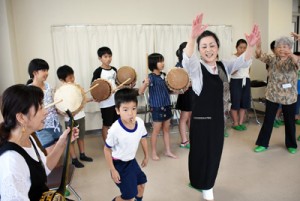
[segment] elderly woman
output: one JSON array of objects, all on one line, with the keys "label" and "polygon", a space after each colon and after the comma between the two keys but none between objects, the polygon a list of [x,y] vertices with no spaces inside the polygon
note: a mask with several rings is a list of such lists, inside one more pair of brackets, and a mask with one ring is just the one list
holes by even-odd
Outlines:
[{"label": "elderly woman", "polygon": [[[67,129],[60,137],[53,150],[46,157],[37,145],[34,139],[31,135],[34,132],[43,128],[47,112],[42,103],[44,95],[43,91],[40,88],[33,86],[20,85],[14,85],[5,90],[2,98],[1,111],[4,120],[0,125],[0,162],[1,166],[0,177],[0,200],[10,201],[15,200],[29,201],[30,200],[39,200],[43,192],[47,191],[48,187],[46,185],[46,173],[49,174],[51,170],[55,167],[66,146],[67,138],[70,128]],[[78,129],[74,128],[73,137],[78,136]]]},{"label": "elderly woman", "polygon": [[262,52],[260,43],[256,49],[256,58],[269,65],[268,75],[269,79],[266,91],[266,107],[264,121],[258,136],[256,143],[255,152],[262,152],[267,150],[269,146],[269,142],[273,128],[273,124],[279,104],[281,104],[285,123],[285,144],[288,151],[292,154],[296,153],[297,147],[295,132],[295,111],[297,99],[297,72],[300,65],[300,59],[296,55],[292,54],[291,48],[292,50],[293,41],[287,37],[281,37],[275,41],[275,46],[277,54],[275,55],[268,55]]}]

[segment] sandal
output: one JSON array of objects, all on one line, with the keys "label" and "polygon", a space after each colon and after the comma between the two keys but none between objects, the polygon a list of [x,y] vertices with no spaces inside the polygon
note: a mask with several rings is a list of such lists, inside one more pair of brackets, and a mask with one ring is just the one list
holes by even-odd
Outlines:
[{"label": "sandal", "polygon": [[190,149],[190,147],[189,140],[185,141],[187,142],[183,142],[180,144],[180,148],[183,148]]}]

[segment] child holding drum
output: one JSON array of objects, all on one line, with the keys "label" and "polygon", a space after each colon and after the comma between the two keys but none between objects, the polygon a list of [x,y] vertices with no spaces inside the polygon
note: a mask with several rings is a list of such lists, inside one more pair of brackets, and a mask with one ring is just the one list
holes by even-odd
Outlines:
[{"label": "child holding drum", "polygon": [[165,147],[165,155],[172,158],[176,159],[178,157],[172,153],[170,147],[170,134],[169,130],[171,117],[172,117],[170,96],[168,88],[165,81],[165,75],[162,71],[164,68],[164,57],[158,53],[154,53],[148,56],[148,67],[151,72],[148,76],[144,81],[142,85],[139,89],[139,94],[143,94],[148,86],[149,88],[149,104],[151,108],[151,111],[153,123],[153,131],[151,137],[152,159],[156,161],[160,159],[157,153],[156,145],[157,143],[157,136],[162,128]]},{"label": "child holding drum", "polygon": [[[100,47],[97,52],[99,60],[100,60],[101,64],[93,73],[92,83],[99,78],[102,78],[107,80],[111,85],[113,89],[116,88],[116,76],[117,70],[114,66],[110,66],[110,64],[112,60],[112,52],[110,48],[106,47]],[[107,135],[108,130],[115,120],[116,121],[119,117],[116,112],[115,108],[114,93],[112,93],[107,99],[100,102],[99,103],[100,108],[103,122],[102,123],[102,137],[104,142],[105,142]]]},{"label": "child holding drum", "polygon": [[[27,81],[27,85],[33,85],[38,87],[43,90],[44,94],[43,104],[46,105],[53,103],[53,90],[50,85],[46,81],[48,75],[49,65],[45,60],[36,58],[31,61],[28,68],[28,72],[31,79]],[[37,136],[42,145],[45,149],[48,154],[51,152],[54,147],[56,142],[59,138],[62,133],[62,127],[60,124],[57,112],[55,106],[48,107],[48,112],[45,121],[44,127],[42,130],[36,131]]]},{"label": "child holding drum", "polygon": [[[85,135],[85,113],[83,109],[76,114],[75,113],[74,119],[78,124],[80,129],[79,132],[79,137],[77,140],[78,148],[80,152],[80,160],[83,161],[92,162],[93,160],[92,158],[85,155],[84,137]],[[73,84],[75,81],[74,71],[73,70],[70,66],[65,65],[60,67],[57,70],[57,75],[59,80],[63,83],[69,83]],[[70,149],[70,155],[72,159],[72,164],[77,168],[83,168],[84,166],[77,158],[76,156],[74,143],[76,142],[74,140],[71,144]],[[69,120],[69,117],[65,116],[64,118],[66,127]],[[92,100],[87,100],[88,102]],[[76,87],[75,84],[74,87]]]}]

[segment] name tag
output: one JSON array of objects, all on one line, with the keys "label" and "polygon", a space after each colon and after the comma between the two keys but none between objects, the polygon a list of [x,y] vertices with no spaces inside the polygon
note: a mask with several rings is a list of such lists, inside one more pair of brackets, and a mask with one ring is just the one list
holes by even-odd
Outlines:
[{"label": "name tag", "polygon": [[291,88],[293,86],[289,83],[285,84],[282,84],[283,89]]}]

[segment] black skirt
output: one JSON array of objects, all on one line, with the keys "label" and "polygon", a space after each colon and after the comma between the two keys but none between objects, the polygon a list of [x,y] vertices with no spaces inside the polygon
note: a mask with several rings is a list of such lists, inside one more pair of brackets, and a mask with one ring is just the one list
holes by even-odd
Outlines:
[{"label": "black skirt", "polygon": [[192,111],[192,96],[193,92],[192,87],[189,87],[187,91],[186,90],[184,94],[179,94],[178,96],[176,105],[176,109],[183,111]]}]

